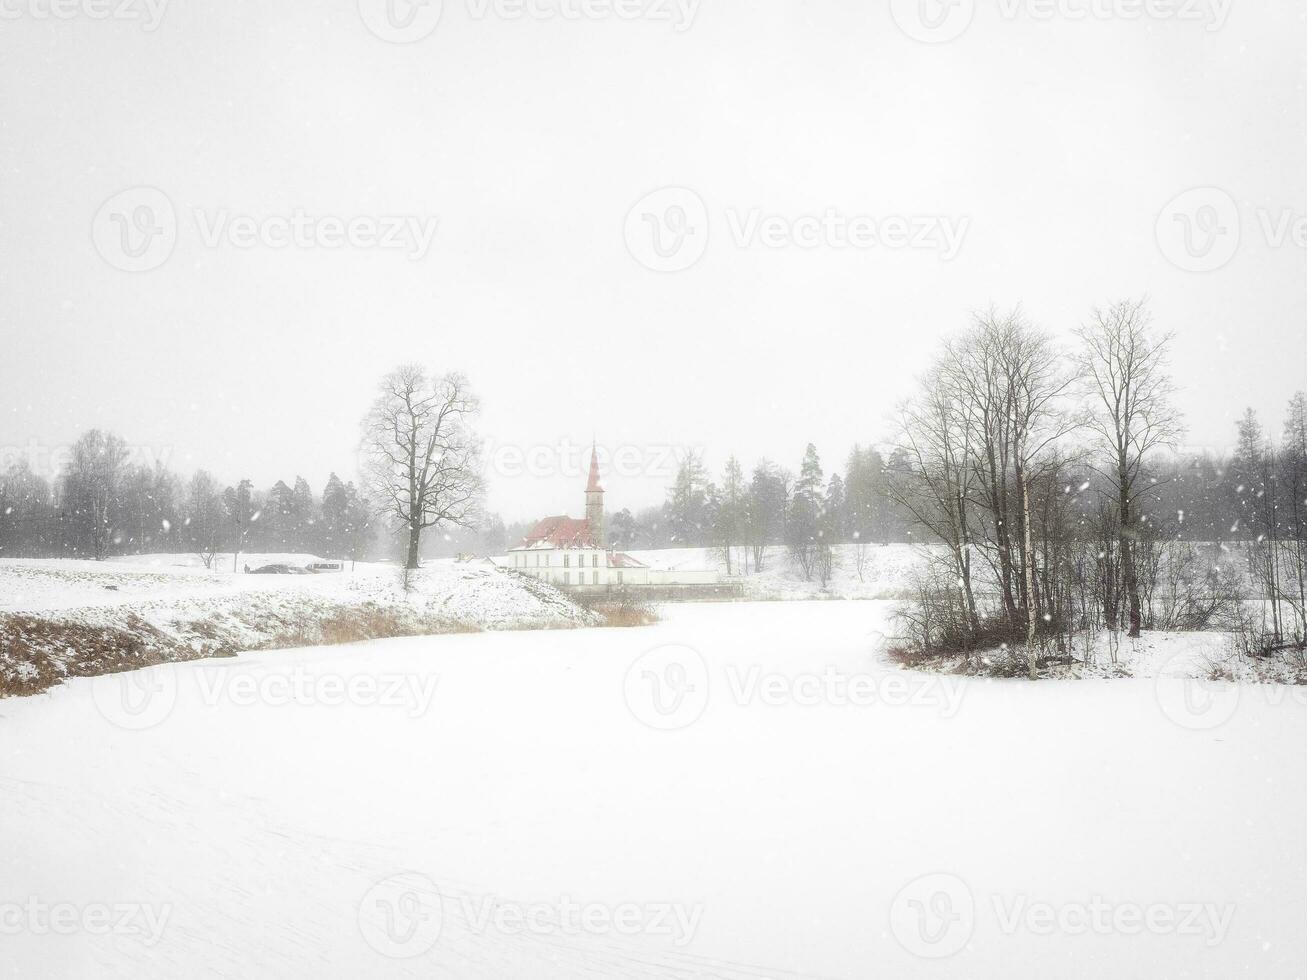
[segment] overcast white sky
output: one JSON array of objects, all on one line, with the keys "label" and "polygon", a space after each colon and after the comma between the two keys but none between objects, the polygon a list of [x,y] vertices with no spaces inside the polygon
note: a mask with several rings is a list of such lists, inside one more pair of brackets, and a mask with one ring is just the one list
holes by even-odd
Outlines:
[{"label": "overcast white sky", "polygon": [[[512,17],[506,0],[447,0],[429,36],[401,45],[377,37],[354,1],[175,0],[151,32],[139,20],[95,19],[91,0],[65,20],[47,18],[49,0],[0,0],[0,445],[51,452],[89,426],[109,427],[187,472],[199,465],[264,486],[302,472],[318,490],[329,469],[352,475],[359,420],[380,374],[406,359],[467,372],[484,403],[482,427],[493,447],[577,447],[594,437],[647,475],[607,475],[610,510],[660,501],[666,446],[703,446],[715,471],[728,451],[796,464],[810,439],[835,464],[855,441],[875,441],[935,344],[981,306],[1021,303],[1034,321],[1066,334],[1097,304],[1149,293],[1157,323],[1176,332],[1174,364],[1191,445],[1228,446],[1235,414],[1251,404],[1278,428],[1285,401],[1307,382],[1307,241],[1271,243],[1261,225],[1307,215],[1307,21],[1301,0],[1210,7],[1214,0],[1183,0],[1200,19],[1124,16],[1142,2],[1075,3],[1044,18],[1012,0],[981,4],[968,28],[948,43],[919,43],[899,27],[912,4],[704,0],[692,16],[617,18],[596,0],[587,19]],[[420,260],[394,249],[207,245],[206,230],[226,217],[285,218],[298,209],[317,219],[399,215],[439,221],[431,248]],[[956,257],[934,248],[739,245],[732,229],[758,216],[915,217],[966,229]],[[623,223],[641,197],[666,186],[689,188],[705,205],[707,250],[684,271],[651,272],[628,247]],[[105,202],[138,186],[161,190],[175,210],[175,247],[156,269],[128,273],[104,258]],[[566,470],[532,478],[492,472],[490,506],[511,519],[579,509],[583,475]],[[1220,269],[1183,271],[1155,233],[1168,201],[1201,186],[1193,233],[1226,236],[1189,257]],[[535,0],[537,13],[579,0]]]}]

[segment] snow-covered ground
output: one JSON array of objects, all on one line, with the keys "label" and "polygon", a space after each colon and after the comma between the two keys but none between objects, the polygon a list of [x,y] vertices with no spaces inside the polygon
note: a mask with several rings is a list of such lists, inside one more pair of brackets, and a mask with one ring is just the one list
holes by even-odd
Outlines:
[{"label": "snow-covered ground", "polygon": [[652,567],[661,569],[716,570],[728,581],[741,582],[746,596],[755,599],[808,599],[817,598],[890,599],[903,597],[912,571],[923,564],[922,547],[902,544],[857,546],[847,544],[834,547],[833,573],[825,588],[815,577],[807,581],[782,546],[772,546],[766,549],[761,572],[755,570],[752,553],[747,556],[748,574],[744,574],[745,548],[733,549],[731,576],[727,579],[725,556],[720,548],[684,548],[630,551],[633,556]]},{"label": "snow-covered ground", "polygon": [[941,677],[893,670],[877,652],[888,603],[785,602],[669,606],[649,629],[448,635],[249,655],[73,681],[37,696],[0,704],[0,976],[37,977],[530,977],[1033,977],[1297,977],[1307,959],[1307,836],[1302,833],[1307,712],[1295,689],[1210,687],[1175,678],[1038,683]]},{"label": "snow-covered ground", "polygon": [[[402,573],[394,563],[346,563],[341,572],[306,575],[247,575],[240,571],[234,572],[232,555],[219,555],[210,570],[204,567],[197,556],[182,554],[153,554],[109,559],[104,561],[53,559],[0,559],[0,611],[33,612],[236,595],[243,593],[298,593],[327,596],[346,596],[365,593],[389,594],[402,582]],[[427,563],[424,572],[440,583],[487,575],[490,567],[480,564],[459,565],[447,560]],[[302,566],[322,559],[306,554],[241,554],[236,563],[239,568],[279,564]]]},{"label": "snow-covered ground", "polygon": [[[191,557],[168,555],[103,562],[26,560],[0,560],[0,694],[41,689],[67,675],[95,673],[156,662],[226,654],[238,650],[307,645],[339,639],[485,629],[570,627],[595,623],[594,617],[548,586],[481,563],[434,562],[409,577],[407,588],[401,571],[393,565],[376,564],[316,575],[233,575],[230,556],[209,571]],[[271,563],[306,564],[313,556],[243,556],[252,568]]]}]

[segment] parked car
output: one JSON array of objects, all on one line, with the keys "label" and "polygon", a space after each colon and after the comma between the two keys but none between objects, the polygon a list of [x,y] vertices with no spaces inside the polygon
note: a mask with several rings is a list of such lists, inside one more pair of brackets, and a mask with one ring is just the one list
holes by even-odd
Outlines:
[{"label": "parked car", "polygon": [[271,574],[294,575],[305,575],[311,573],[306,569],[286,564],[270,564],[254,569],[250,574]]},{"label": "parked car", "polygon": [[315,562],[309,563],[306,567],[307,571],[311,573],[320,573],[339,572],[343,570],[343,563],[337,562],[323,561],[325,562]]}]

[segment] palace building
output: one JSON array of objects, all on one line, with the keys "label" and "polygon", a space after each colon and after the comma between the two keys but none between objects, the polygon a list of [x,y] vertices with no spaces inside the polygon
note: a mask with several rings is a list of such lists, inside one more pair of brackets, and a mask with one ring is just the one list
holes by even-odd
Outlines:
[{"label": "palace building", "polygon": [[604,515],[604,490],[601,484],[596,447],[593,447],[585,496],[585,518],[573,518],[563,515],[544,518],[535,524],[519,546],[509,551],[509,566],[515,570],[555,585],[597,587],[649,584],[649,568],[629,555],[609,550],[606,546]]},{"label": "palace building", "polygon": [[563,515],[548,517],[538,521],[524,538],[522,544],[508,552],[507,561],[495,558],[494,562],[553,585],[588,590],[635,586],[666,586],[713,585],[719,581],[718,573],[708,570],[660,569],[652,568],[628,554],[607,548],[604,509],[604,490],[601,484],[596,447],[593,447],[585,496],[585,518],[573,518]]}]

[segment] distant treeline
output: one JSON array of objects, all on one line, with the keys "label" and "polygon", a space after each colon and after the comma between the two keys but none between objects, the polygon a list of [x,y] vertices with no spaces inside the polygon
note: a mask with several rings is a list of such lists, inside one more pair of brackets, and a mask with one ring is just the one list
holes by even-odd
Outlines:
[{"label": "distant treeline", "polygon": [[237,551],[308,553],[342,558],[367,556],[374,548],[371,510],[352,482],[342,482],[333,472],[319,496],[301,476],[290,485],[280,480],[266,490],[255,489],[248,479],[228,487],[201,469],[185,480],[162,466],[133,463],[128,445],[115,434],[91,429],[72,446],[62,472],[52,481],[34,473],[26,461],[12,462],[0,476],[0,557],[65,557],[103,559],[109,556],[160,552],[200,554],[209,563],[217,553]]},{"label": "distant treeline", "polygon": [[[360,559],[395,554],[397,544],[356,485],[332,474],[319,495],[302,476],[261,489],[246,480],[227,486],[202,469],[186,479],[159,465],[134,463],[127,443],[115,435],[92,429],[76,441],[60,474],[53,481],[36,474],[26,461],[11,462],[0,475],[0,557],[102,557],[147,553],[287,552]],[[938,540],[904,504],[901,483],[920,469],[908,450],[855,445],[835,471],[828,474],[814,443],[794,468],[763,458],[748,473],[733,455],[715,479],[697,453],[682,456],[664,504],[635,510],[623,509],[607,513],[608,544],[625,550],[712,546],[747,570],[758,570],[781,548],[809,577],[822,575],[823,544],[932,542]],[[1255,419],[1245,416],[1237,428],[1240,448],[1229,456],[1159,453],[1151,460],[1140,501],[1143,521],[1155,536],[1187,541],[1253,541],[1267,534],[1263,481],[1251,473],[1247,455],[1258,438]],[[1093,459],[1072,458],[1058,469],[1058,486],[1039,489],[1063,497],[1062,506],[1087,527],[1100,518],[1100,507],[1115,491]],[[496,554],[519,543],[533,522],[506,523],[491,513],[471,529],[453,528],[424,542],[425,554]],[[1288,527],[1294,508],[1284,505],[1278,512]],[[1277,489],[1285,493],[1293,481],[1283,480]]]},{"label": "distant treeline", "polygon": [[[683,456],[664,503],[636,510],[622,509],[606,515],[609,546],[630,550],[684,547],[783,547],[801,531],[824,534],[834,543],[922,543],[932,539],[888,492],[892,476],[912,470],[906,451],[854,445],[841,468],[826,476],[821,457],[814,443],[795,469],[763,458],[746,479],[732,456],[720,477],[713,478],[698,455]],[[1145,519],[1158,533],[1177,540],[1213,542],[1251,541],[1264,534],[1246,464],[1239,464],[1233,451],[1229,454],[1159,452],[1150,463]],[[1094,517],[1111,484],[1087,460],[1068,470],[1058,489],[1084,521]],[[533,522],[504,523],[493,515],[478,529],[453,535],[451,548],[470,553],[491,552],[521,540]],[[1247,418],[1240,420],[1239,433],[1246,429]],[[809,527],[813,513],[820,521]]]}]

